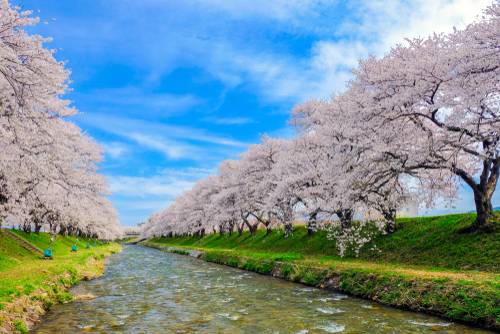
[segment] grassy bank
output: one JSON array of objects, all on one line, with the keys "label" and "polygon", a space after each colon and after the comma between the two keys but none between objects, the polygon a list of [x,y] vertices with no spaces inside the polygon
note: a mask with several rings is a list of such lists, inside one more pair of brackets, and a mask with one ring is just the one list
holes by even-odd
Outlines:
[{"label": "grassy bank", "polygon": [[434,217],[408,218],[398,220],[396,232],[389,236],[382,236],[362,248],[359,258],[349,257],[338,257],[334,241],[329,241],[323,231],[309,237],[304,227],[298,227],[291,238],[284,238],[282,231],[274,231],[270,236],[259,230],[255,237],[248,234],[226,236],[212,235],[204,237],[162,238],[149,240],[146,245],[181,253],[189,248],[202,251],[201,257],[206,260],[272,275],[310,285],[335,289],[397,307],[434,314],[454,320],[500,330],[500,230],[487,234],[462,234],[457,232],[475,218],[471,215],[463,214]]},{"label": "grassy bank", "polygon": [[[16,231],[14,232],[33,245],[43,250],[51,246],[54,256],[53,260],[42,260],[40,255],[26,249],[14,238],[0,230],[0,333],[26,332],[31,325],[38,320],[41,315],[55,303],[62,303],[72,300],[73,296],[67,292],[68,288],[83,279],[91,279],[102,274],[104,270],[104,259],[111,254],[120,251],[120,246],[115,243],[105,244],[97,241],[94,248],[94,241],[69,237],[58,236],[54,242],[50,243],[50,235],[43,233],[38,234]],[[75,243],[79,249],[76,253],[71,252],[71,247]],[[91,244],[92,248],[86,249],[87,243]]]}]

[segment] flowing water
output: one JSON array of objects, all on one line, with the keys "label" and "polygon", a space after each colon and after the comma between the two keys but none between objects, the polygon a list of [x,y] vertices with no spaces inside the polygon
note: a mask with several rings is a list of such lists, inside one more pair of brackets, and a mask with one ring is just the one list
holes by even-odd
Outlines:
[{"label": "flowing water", "polygon": [[111,257],[107,266],[106,274],[101,278],[81,284],[73,290],[78,294],[92,294],[97,297],[91,301],[74,302],[54,307],[47,316],[45,321],[35,328],[35,333],[195,333],[352,333],[488,333],[484,331],[422,314],[402,311],[337,293],[316,289],[293,283],[232,268],[209,263],[186,256],[172,254],[138,246],[126,246],[122,252]]}]

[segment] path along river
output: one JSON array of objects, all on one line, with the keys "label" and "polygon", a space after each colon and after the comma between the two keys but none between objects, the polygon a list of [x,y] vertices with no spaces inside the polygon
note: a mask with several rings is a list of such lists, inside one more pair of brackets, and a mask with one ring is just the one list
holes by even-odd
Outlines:
[{"label": "path along river", "polygon": [[60,334],[75,333],[283,333],[450,333],[464,334],[488,332],[453,323],[434,317],[385,307],[372,302],[346,296],[342,294],[316,289],[266,276],[205,262],[191,257],[167,253],[139,246],[126,246],[122,252],[113,256],[109,261],[105,275],[101,278],[80,284],[74,289],[76,294],[92,294],[97,297],[90,301],[74,302],[54,307],[40,325],[34,329],[34,333],[55,333]]}]

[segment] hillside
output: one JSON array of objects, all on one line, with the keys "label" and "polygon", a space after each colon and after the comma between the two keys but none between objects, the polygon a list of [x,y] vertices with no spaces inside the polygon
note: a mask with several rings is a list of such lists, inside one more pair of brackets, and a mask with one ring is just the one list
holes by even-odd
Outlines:
[{"label": "hillside", "polygon": [[[369,260],[370,262],[437,267],[455,270],[476,270],[500,273],[500,228],[492,233],[459,233],[460,229],[470,225],[474,218],[472,214],[455,214],[449,215],[430,217],[404,218],[398,219],[396,232],[388,236],[381,236],[363,247],[358,260]],[[327,239],[326,233],[321,231],[311,236],[307,235],[306,229],[302,226],[297,226],[291,238],[284,238],[283,231],[275,231],[270,235],[266,235],[265,230],[259,230],[253,238],[247,231],[241,237],[236,233],[230,236],[210,235],[204,238],[188,237],[151,239],[153,242],[164,243],[174,246],[214,249],[279,253],[285,253],[292,258],[300,258],[312,256],[327,259],[336,259],[342,261],[349,261],[353,258],[340,258],[337,254],[335,242]],[[377,246],[377,251],[372,251],[373,246]]]},{"label": "hillside", "polygon": [[[82,279],[88,279],[98,276],[103,272],[104,267],[103,258],[120,250],[120,245],[113,243],[108,244],[93,240],[79,239],[69,236],[57,236],[54,242],[50,243],[50,235],[46,233],[34,233],[28,234],[17,230],[13,232],[32,245],[42,250],[51,247],[53,252],[54,260],[43,260],[38,253],[30,251],[23,247],[19,241],[7,232],[0,230],[0,334],[3,330],[8,332],[14,328],[19,332],[23,332],[47,309],[55,303],[71,300],[72,296],[66,292],[67,288],[75,284]],[[76,253],[71,252],[71,247],[75,243],[79,249]],[[90,250],[85,248],[88,242],[91,246]]]}]

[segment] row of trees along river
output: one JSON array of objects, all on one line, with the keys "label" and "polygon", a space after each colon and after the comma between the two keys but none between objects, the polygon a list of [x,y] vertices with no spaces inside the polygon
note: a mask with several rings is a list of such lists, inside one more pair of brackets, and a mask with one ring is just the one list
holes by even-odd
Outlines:
[{"label": "row of trees along river", "polygon": [[386,233],[394,232],[396,212],[415,203],[430,207],[438,200],[455,198],[460,184],[472,190],[477,215],[474,223],[464,231],[491,230],[495,219],[492,204],[500,169],[500,96],[499,92],[500,66],[500,5],[494,4],[485,11],[483,19],[453,33],[436,35],[423,39],[412,39],[403,44],[394,46],[383,58],[370,57],[361,61],[345,91],[326,100],[310,100],[296,107],[292,113],[291,123],[297,126],[298,136],[292,139],[279,139],[264,137],[261,143],[253,145],[236,160],[228,160],[221,163],[217,174],[198,182],[193,189],[180,196],[166,209],[150,217],[143,227],[144,237],[220,233],[248,230],[254,234],[259,224],[271,231],[275,227],[284,228],[286,236],[292,233],[293,222],[298,216],[305,221],[311,234],[321,225],[333,226],[334,236],[363,244],[366,239],[353,231],[353,220],[360,217],[378,220],[376,227]]}]

